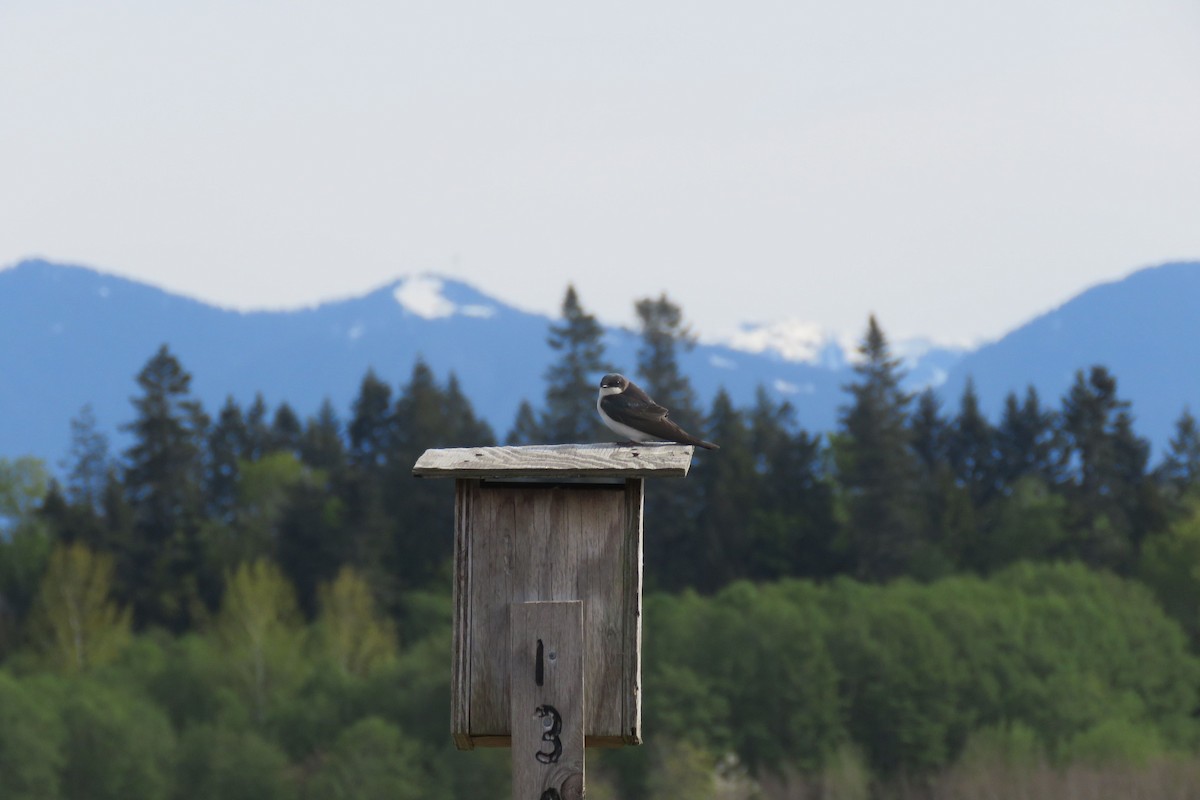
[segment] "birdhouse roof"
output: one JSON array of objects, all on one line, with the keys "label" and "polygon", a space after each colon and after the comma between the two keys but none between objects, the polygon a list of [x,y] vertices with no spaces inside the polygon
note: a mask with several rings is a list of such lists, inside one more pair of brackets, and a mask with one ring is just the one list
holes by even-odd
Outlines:
[{"label": "birdhouse roof", "polygon": [[413,475],[425,477],[488,478],[510,479],[519,478],[565,478],[612,477],[617,478],[682,477],[688,474],[694,447],[670,443],[644,443],[631,446],[621,446],[613,444],[569,444],[434,449],[426,450],[413,467]]}]

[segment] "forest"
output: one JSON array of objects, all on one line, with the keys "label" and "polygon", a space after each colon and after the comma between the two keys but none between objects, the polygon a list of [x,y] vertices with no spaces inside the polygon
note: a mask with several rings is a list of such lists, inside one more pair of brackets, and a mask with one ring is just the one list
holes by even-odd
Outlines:
[{"label": "forest", "polygon": [[1113,374],[1102,365],[1081,365],[1064,397],[1013,390],[993,421],[970,385],[950,409],[930,390],[911,394],[878,320],[869,318],[835,431],[809,432],[790,406],[761,388],[751,407],[737,408],[722,391],[703,409],[676,359],[694,340],[681,308],[664,295],[635,302],[641,342],[637,365],[608,364],[600,326],[569,287],[547,340],[556,354],[541,397],[529,397],[501,436],[476,415],[453,374],[440,377],[421,360],[399,387],[368,371],[349,410],[326,404],[304,419],[285,402],[271,409],[261,396],[205,410],[190,393],[191,375],[164,343],[136,375],[121,449],[114,448],[86,405],[70,423],[72,448],[56,468],[20,454],[0,454],[0,796],[9,800],[290,800],[508,796],[508,751],[455,752],[449,733],[453,486],[410,476],[424,449],[445,446],[609,441],[595,414],[596,379],[608,370],[629,373],[684,427],[722,446],[696,455],[690,477],[648,485],[645,522],[644,747],[588,752],[588,796],[597,799],[727,798],[1191,797],[1200,789],[1200,428],[1183,408],[1167,451],[1155,462]]}]

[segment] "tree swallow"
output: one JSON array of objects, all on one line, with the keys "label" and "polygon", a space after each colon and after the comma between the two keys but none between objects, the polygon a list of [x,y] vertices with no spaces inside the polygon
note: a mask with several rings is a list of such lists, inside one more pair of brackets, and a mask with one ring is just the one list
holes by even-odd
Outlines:
[{"label": "tree swallow", "polygon": [[669,410],[655,403],[642,389],[621,374],[606,374],[600,382],[597,409],[603,423],[610,429],[630,442],[647,442],[655,439],[696,446],[712,450],[719,449],[718,445],[697,438],[689,434],[668,418]]}]

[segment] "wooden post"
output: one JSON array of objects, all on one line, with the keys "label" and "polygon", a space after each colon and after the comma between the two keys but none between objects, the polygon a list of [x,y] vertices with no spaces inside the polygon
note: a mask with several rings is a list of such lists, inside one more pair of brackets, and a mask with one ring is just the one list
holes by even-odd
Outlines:
[{"label": "wooden post", "polygon": [[415,476],[455,478],[455,607],[450,731],[457,747],[512,746],[513,800],[578,800],[584,793],[584,747],[641,744],[641,618],[643,501],[645,478],[687,476],[694,448],[666,443],[619,446],[606,444],[459,448],[426,451],[413,467]]},{"label": "wooden post", "polygon": [[584,754],[585,702],[583,603],[579,601],[517,603],[511,604],[511,724],[512,800],[581,800],[584,795]]}]

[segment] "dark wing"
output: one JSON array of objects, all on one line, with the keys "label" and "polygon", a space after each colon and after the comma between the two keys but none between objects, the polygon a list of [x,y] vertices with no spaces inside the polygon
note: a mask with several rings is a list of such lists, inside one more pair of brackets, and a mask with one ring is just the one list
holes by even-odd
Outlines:
[{"label": "dark wing", "polygon": [[656,403],[647,393],[634,383],[630,381],[625,391],[617,395],[609,396],[615,398],[622,398],[628,403],[630,408],[636,408],[641,413],[663,417],[668,413],[668,409]]},{"label": "dark wing", "polygon": [[644,433],[660,439],[703,447],[709,449],[719,449],[716,445],[691,435],[667,417],[667,409],[658,405],[639,389],[635,393],[631,393],[632,386],[621,393],[602,397],[600,403],[605,413],[614,420]]},{"label": "dark wing", "polygon": [[660,424],[667,414],[667,409],[658,405],[640,390],[635,393],[631,387],[620,394],[608,395],[601,398],[600,403],[605,412],[614,420],[640,430],[647,430],[648,427]]}]

